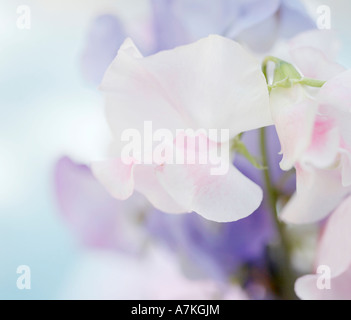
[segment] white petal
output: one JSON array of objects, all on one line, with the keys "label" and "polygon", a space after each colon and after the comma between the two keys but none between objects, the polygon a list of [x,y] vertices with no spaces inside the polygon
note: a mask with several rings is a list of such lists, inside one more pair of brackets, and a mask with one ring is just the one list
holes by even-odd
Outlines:
[{"label": "white petal", "polygon": [[190,211],[194,211],[201,215],[207,219],[219,222],[225,222],[239,220],[249,215],[258,208],[262,200],[262,191],[259,186],[254,183],[243,175],[234,167],[230,166],[228,173],[224,175],[211,175],[211,165],[195,165],[166,165],[160,168],[158,172],[158,177],[160,182],[172,197],[185,206]]},{"label": "white petal", "polygon": [[332,60],[329,60],[323,52],[313,48],[306,47],[302,47],[290,51],[292,61],[299,69],[302,72],[303,76],[315,79],[322,80],[326,81],[337,75],[346,69]]},{"label": "white petal", "polygon": [[330,289],[326,288],[318,284],[321,282],[323,283],[324,279],[319,274],[315,275],[310,275],[304,276],[298,279],[295,284],[295,291],[298,297],[302,299],[309,300],[351,300],[351,267],[345,273],[337,277],[330,279]]},{"label": "white petal", "polygon": [[296,85],[290,89],[280,88],[273,89],[271,93],[270,99],[272,114],[281,145],[283,156],[283,158],[280,164],[282,170],[288,170],[292,168],[295,163],[308,147],[311,141],[315,117],[317,109],[317,104],[307,96],[303,87],[299,85]]},{"label": "white petal", "polygon": [[207,129],[212,128],[232,128],[232,135],[248,130],[272,124],[268,103],[268,92],[265,80],[260,68],[260,64],[236,42],[219,36],[210,36],[189,45],[179,47],[173,50],[163,51],[145,58],[136,57],[129,54],[130,46],[127,51],[122,48],[106,73],[101,88],[107,92],[107,114],[110,125],[118,139],[123,128],[142,128],[141,123],[145,120],[153,121],[154,128],[166,128],[171,129],[188,127],[196,129],[201,128]]},{"label": "white petal", "polygon": [[146,197],[154,207],[164,212],[169,213],[184,213],[187,211],[181,203],[178,203],[170,196],[159,182],[156,176],[155,166],[150,165],[137,165],[134,170],[135,182],[135,189]]},{"label": "white petal", "polygon": [[332,276],[337,276],[346,271],[351,264],[351,238],[350,234],[351,218],[351,197],[347,197],[331,216],[328,221],[320,241],[319,251],[317,262],[318,265],[327,265],[331,270]]},{"label": "white petal", "polygon": [[93,162],[91,165],[91,168],[94,175],[112,196],[120,200],[124,200],[130,197],[133,193],[134,189],[134,185],[133,170],[134,164],[132,163],[128,165],[124,163],[121,159],[109,159],[109,160]]},{"label": "white petal", "polygon": [[165,92],[152,73],[147,70],[145,66],[145,61],[129,38],[120,49],[117,56],[106,72],[100,88],[105,92],[106,102],[106,114],[107,120],[115,138],[115,147],[119,147],[117,142],[121,142],[121,136],[124,131],[130,129],[136,129],[143,135],[145,121],[152,121],[152,127],[154,131],[160,128],[166,128],[172,130],[184,128],[184,123],[177,111],[173,107],[171,97]]},{"label": "white petal", "polygon": [[318,169],[302,170],[297,167],[297,191],[284,208],[281,214],[281,219],[287,222],[296,224],[305,223],[310,223],[315,222],[324,218],[335,209],[342,200],[351,190],[351,188],[342,187],[341,182],[340,168],[332,169]]},{"label": "white petal", "polygon": [[332,60],[336,59],[341,47],[340,43],[337,39],[336,35],[333,31],[327,30],[312,30],[301,33],[289,41],[290,51],[299,48],[310,48],[315,49],[324,53],[327,59]]},{"label": "white petal", "polygon": [[161,52],[145,59],[145,66],[155,77],[169,95],[173,97],[174,106],[180,114],[186,115],[197,128],[233,128],[233,134],[268,125],[272,123],[269,111],[268,91],[265,79],[261,71],[260,65],[252,55],[241,47],[238,43],[223,37],[213,35],[186,46],[179,47],[173,50]]}]

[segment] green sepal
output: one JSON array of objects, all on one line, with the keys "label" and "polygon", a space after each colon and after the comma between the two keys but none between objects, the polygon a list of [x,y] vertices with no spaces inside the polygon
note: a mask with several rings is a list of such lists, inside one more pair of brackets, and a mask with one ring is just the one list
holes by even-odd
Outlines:
[{"label": "green sepal", "polygon": [[263,170],[268,169],[262,165],[257,159],[257,158],[250,153],[247,148],[245,144],[240,140],[241,134],[237,136],[232,140],[231,150],[235,152],[240,154],[246,158],[256,169]]}]

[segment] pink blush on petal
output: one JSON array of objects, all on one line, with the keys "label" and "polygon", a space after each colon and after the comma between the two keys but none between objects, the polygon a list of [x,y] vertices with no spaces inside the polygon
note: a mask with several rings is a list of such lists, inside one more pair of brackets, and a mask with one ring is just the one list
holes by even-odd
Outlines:
[{"label": "pink blush on petal", "polygon": [[323,149],[328,141],[328,135],[332,129],[334,129],[336,125],[334,120],[328,117],[329,118],[322,116],[317,116],[314,126],[311,142],[310,148],[319,150]]}]

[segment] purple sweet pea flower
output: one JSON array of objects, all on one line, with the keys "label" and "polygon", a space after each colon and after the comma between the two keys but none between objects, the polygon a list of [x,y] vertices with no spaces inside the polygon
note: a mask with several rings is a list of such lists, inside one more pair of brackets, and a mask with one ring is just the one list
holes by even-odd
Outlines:
[{"label": "purple sweet pea flower", "polygon": [[246,44],[252,49],[259,52],[264,52],[269,50],[277,39],[281,37],[286,38],[303,31],[315,28],[315,24],[307,14],[301,2],[297,0],[235,0],[221,0],[217,1],[205,0],[188,1],[184,0],[168,0],[164,1],[156,0],[151,0],[154,17],[154,28],[157,46],[155,51],[169,49],[179,45],[186,44],[213,33],[220,34]]},{"label": "purple sweet pea flower", "polygon": [[[220,34],[246,44],[253,50],[260,52],[267,52],[279,37],[291,37],[302,31],[315,28],[315,24],[305,11],[303,5],[297,0],[220,0],[216,1],[210,0],[197,0],[193,1],[183,0],[150,0],[152,18],[151,16],[152,33],[150,37],[154,39],[154,47],[147,50],[146,54],[152,54],[161,50],[169,49],[195,41],[210,34]],[[104,73],[115,56],[124,39],[129,36],[126,32],[118,18],[109,14],[98,16],[93,23],[89,32],[82,58],[82,65],[83,73],[87,80],[96,85],[100,83]],[[138,43],[143,47],[142,39],[138,39]]]},{"label": "purple sweet pea flower", "polygon": [[116,249],[124,251],[135,252],[143,243],[145,233],[138,223],[142,209],[146,206],[143,198],[137,194],[127,201],[119,201],[111,197],[105,190],[96,180],[87,166],[77,164],[65,156],[57,162],[55,169],[55,190],[60,212],[67,223],[82,244],[91,247],[96,247]]},{"label": "purple sweet pea flower", "polygon": [[248,218],[233,223],[221,224],[208,221],[195,214],[171,215],[150,208],[137,193],[125,201],[118,201],[110,196],[95,179],[87,166],[76,164],[67,158],[63,158],[58,161],[55,170],[55,177],[56,195],[61,213],[71,229],[83,244],[89,247],[109,248],[120,251],[136,252],[145,245],[147,239],[155,238],[159,241],[164,242],[184,260],[185,264],[203,276],[221,280],[227,280],[228,276],[234,275],[238,268],[247,264],[263,265],[266,245],[274,238],[274,232],[269,214],[261,207]]},{"label": "purple sweet pea flower", "polygon": [[119,48],[127,36],[127,35],[119,19],[113,15],[109,14],[105,14],[97,17],[93,22],[88,33],[85,47],[81,59],[81,66],[84,77],[91,83],[95,84],[100,83],[104,73],[109,65],[116,55]]},{"label": "purple sweet pea flower", "polygon": [[272,239],[274,235],[273,227],[269,215],[261,208],[245,219],[234,222],[221,224],[205,220],[199,216],[193,213],[182,215],[169,215],[155,210],[148,220],[149,228],[151,233],[179,254],[182,258],[191,263],[193,272],[205,275],[225,281],[230,277],[235,275],[239,268],[249,264],[253,264],[259,266],[264,264],[265,253],[265,249],[267,245]]},{"label": "purple sweet pea flower", "polygon": [[290,38],[301,32],[312,29],[316,29],[316,24],[307,13],[305,8],[303,4],[299,1],[285,0],[281,0],[281,4],[279,12],[279,18],[281,22],[280,25],[280,35],[286,38]]}]

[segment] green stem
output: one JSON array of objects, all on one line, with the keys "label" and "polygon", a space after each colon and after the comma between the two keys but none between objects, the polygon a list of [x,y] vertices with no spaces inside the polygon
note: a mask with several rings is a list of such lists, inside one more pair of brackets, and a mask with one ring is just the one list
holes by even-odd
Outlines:
[{"label": "green stem", "polygon": [[277,278],[278,286],[281,296],[285,299],[295,299],[294,288],[293,289],[295,277],[291,268],[290,250],[290,246],[286,234],[285,225],[279,220],[277,211],[276,206],[278,198],[277,192],[275,188],[272,184],[271,179],[269,168],[269,161],[267,152],[266,139],[265,128],[260,128],[260,144],[262,159],[262,165],[266,168],[263,172],[265,187],[267,193],[268,199],[268,203],[270,207],[272,215],[280,241],[280,246],[278,254],[281,256],[281,263]]}]

